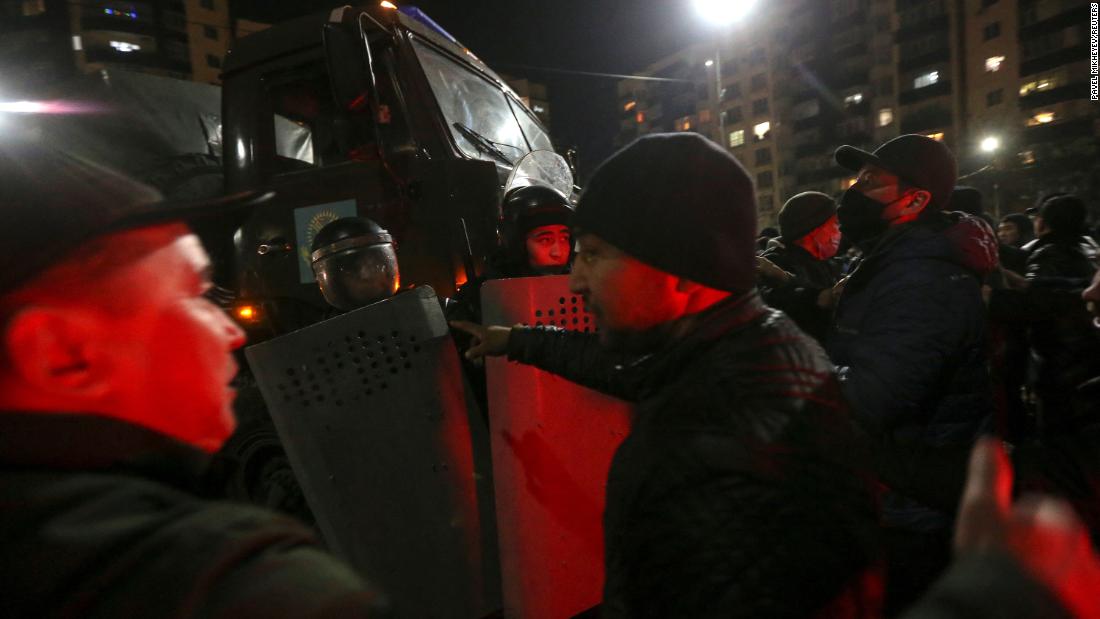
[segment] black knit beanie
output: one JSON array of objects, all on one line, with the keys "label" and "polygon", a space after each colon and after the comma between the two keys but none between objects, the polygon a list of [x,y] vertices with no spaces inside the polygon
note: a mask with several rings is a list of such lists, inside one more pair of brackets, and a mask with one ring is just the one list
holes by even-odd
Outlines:
[{"label": "black knit beanie", "polygon": [[797,241],[823,224],[836,214],[837,208],[835,201],[829,196],[823,193],[810,191],[798,194],[788,199],[781,209],[778,216],[779,229],[783,240],[789,243]]},{"label": "black knit beanie", "polygon": [[658,269],[716,289],[734,292],[748,291],[755,283],[756,204],[752,182],[746,171],[734,157],[698,133],[649,134],[638,139],[601,164],[579,199],[574,220],[574,226],[584,233],[592,233],[633,257]]}]

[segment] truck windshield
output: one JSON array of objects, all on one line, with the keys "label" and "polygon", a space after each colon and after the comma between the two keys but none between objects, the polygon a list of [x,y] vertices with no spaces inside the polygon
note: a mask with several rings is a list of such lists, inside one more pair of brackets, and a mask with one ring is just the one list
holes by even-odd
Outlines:
[{"label": "truck windshield", "polygon": [[[439,103],[452,135],[462,152],[470,157],[496,161],[501,159],[479,142],[478,136],[488,141],[513,163],[540,144],[549,144],[549,140],[533,121],[521,112],[513,113],[509,99],[502,89],[480,75],[414,38],[414,46],[435,96]],[[537,138],[528,144],[528,138]]]}]

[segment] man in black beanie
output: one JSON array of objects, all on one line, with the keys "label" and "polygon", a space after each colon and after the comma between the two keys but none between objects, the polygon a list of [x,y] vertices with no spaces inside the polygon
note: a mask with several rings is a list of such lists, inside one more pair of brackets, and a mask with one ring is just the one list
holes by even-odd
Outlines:
[{"label": "man in black beanie", "polygon": [[699,135],[682,133],[644,136],[603,163],[580,198],[574,219],[577,256],[569,283],[597,319],[598,336],[544,327],[492,327],[455,323],[476,337],[467,357],[503,354],[636,403],[634,428],[616,452],[609,474],[604,522],[606,575],[602,617],[740,616],[769,617],[870,616],[877,609],[878,566],[874,532],[875,508],[865,469],[829,362],[821,350],[782,314],[763,305],[755,290],[755,197],[751,180],[736,159]]},{"label": "man in black beanie", "polygon": [[[886,454],[895,446],[967,447],[973,443],[992,409],[986,350],[985,310],[981,295],[982,278],[997,266],[997,241],[987,224],[963,213],[945,213],[956,181],[956,159],[944,144],[921,135],[902,135],[869,152],[844,145],[834,154],[839,165],[857,173],[857,181],[841,198],[838,214],[842,234],[864,251],[864,258],[843,286],[826,349],[838,367],[842,388],[855,416]],[[887,600],[906,604],[932,580],[948,560],[951,515],[906,498],[905,488],[893,488],[884,498],[883,513],[893,572],[888,582]]]},{"label": "man in black beanie", "polygon": [[832,260],[838,249],[841,238],[836,215],[836,204],[828,195],[818,192],[805,192],[788,199],[778,215],[780,234],[758,258],[758,269],[761,281],[761,293],[767,304],[783,311],[804,331],[820,342],[824,341],[830,322],[833,304],[833,289],[839,278],[840,272],[839,264]]}]

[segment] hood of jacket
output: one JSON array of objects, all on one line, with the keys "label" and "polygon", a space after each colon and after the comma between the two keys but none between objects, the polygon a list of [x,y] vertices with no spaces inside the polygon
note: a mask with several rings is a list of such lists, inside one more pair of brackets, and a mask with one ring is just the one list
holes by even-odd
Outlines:
[{"label": "hood of jacket", "polygon": [[949,261],[962,267],[979,277],[989,274],[997,267],[999,259],[998,239],[987,223],[976,217],[964,213],[950,212],[937,215],[928,221],[904,225],[887,232],[872,252],[878,262],[889,262],[924,259],[933,259]]}]

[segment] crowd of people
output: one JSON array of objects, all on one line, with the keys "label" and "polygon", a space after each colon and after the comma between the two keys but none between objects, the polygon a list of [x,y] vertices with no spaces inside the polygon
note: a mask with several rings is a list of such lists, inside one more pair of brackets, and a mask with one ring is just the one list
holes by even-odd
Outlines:
[{"label": "crowd of people", "polygon": [[[481,325],[476,279],[445,308],[471,362],[501,354],[633,403],[636,417],[608,472],[604,523],[606,581],[602,603],[586,617],[1100,617],[1100,491],[1100,274],[1084,201],[1070,194],[1045,195],[1031,211],[994,221],[982,211],[979,191],[957,185],[956,159],[942,142],[904,134],[870,152],[842,145],[835,160],[857,179],[838,199],[814,191],[791,197],[780,211],[775,238],[758,239],[753,181],[734,156],[695,133],[644,136],[610,158],[594,174],[575,205],[559,193],[537,185],[514,188],[504,196],[506,240],[488,278],[564,274],[599,326],[595,334],[544,327]],[[385,595],[315,546],[309,527],[270,511],[198,497],[201,468],[233,431],[233,350],[244,344],[244,333],[207,297],[210,263],[186,221],[265,198],[233,195],[216,204],[166,204],[149,188],[44,143],[17,139],[0,146],[0,203],[6,244],[0,288],[0,527],[5,543],[0,573],[8,584],[0,615],[18,617],[389,617]],[[398,269],[391,235],[371,220],[354,218],[336,221],[317,234],[311,257],[324,297],[341,313],[394,294]]]}]

